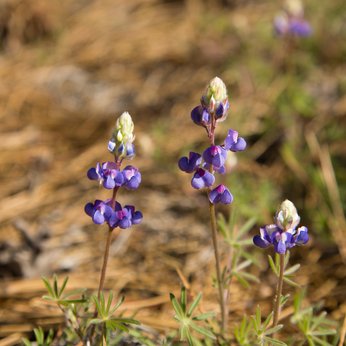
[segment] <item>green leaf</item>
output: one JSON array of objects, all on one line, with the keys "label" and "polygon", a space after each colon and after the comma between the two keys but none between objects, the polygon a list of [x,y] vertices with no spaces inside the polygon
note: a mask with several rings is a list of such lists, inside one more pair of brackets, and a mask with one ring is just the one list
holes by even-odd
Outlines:
[{"label": "green leaf", "polygon": [[56,297],[59,297],[58,283],[58,279],[55,273],[53,276],[53,277],[54,293]]},{"label": "green leaf", "polygon": [[202,297],[202,293],[199,293],[192,303],[188,311],[188,316],[191,316],[194,311],[198,305]]},{"label": "green leaf", "polygon": [[111,320],[116,322],[118,323],[122,323],[131,324],[140,325],[141,323],[137,320],[130,318],[112,318]]},{"label": "green leaf", "polygon": [[23,342],[25,346],[32,346],[31,342],[26,338],[22,338],[22,342]]},{"label": "green leaf", "polygon": [[265,339],[268,343],[269,341],[269,344],[276,346],[287,346],[287,344],[279,340],[274,339],[269,337],[265,337]]},{"label": "green leaf", "polygon": [[254,217],[250,219],[239,229],[237,236],[238,239],[250,230],[255,224],[258,218]]},{"label": "green leaf", "polygon": [[193,317],[193,320],[197,320],[199,321],[206,320],[215,316],[215,313],[213,312],[206,312],[208,313],[204,313],[197,316]]},{"label": "green leaf", "polygon": [[246,268],[252,264],[252,261],[250,260],[246,260],[237,265],[235,269],[233,270],[237,271],[241,271],[241,270]]},{"label": "green leaf", "polygon": [[294,273],[302,266],[299,264],[297,264],[293,266],[284,271],[284,276],[292,275]]},{"label": "green leaf", "polygon": [[246,279],[243,278],[240,273],[233,273],[233,274],[237,279],[242,286],[246,288],[249,288],[250,285],[249,284],[246,280]]},{"label": "green leaf", "polygon": [[106,310],[107,315],[109,314],[111,306],[113,299],[113,293],[111,292],[110,291],[109,296],[107,301],[107,305],[105,310]]},{"label": "green leaf", "polygon": [[215,335],[210,331],[205,328],[199,326],[192,322],[191,321],[190,327],[199,333],[214,340],[216,339]]},{"label": "green leaf", "polygon": [[263,324],[264,329],[266,329],[268,326],[271,320],[272,320],[273,312],[271,312],[267,317]]},{"label": "green leaf", "polygon": [[319,336],[332,335],[336,334],[336,330],[331,330],[332,329],[328,330],[319,330],[310,332],[310,335],[315,336]]},{"label": "green leaf", "polygon": [[49,294],[53,297],[55,297],[53,289],[48,279],[44,277],[42,277],[42,279],[47,290]]},{"label": "green leaf", "polygon": [[186,288],[183,286],[181,289],[181,295],[180,299],[181,303],[180,304],[182,309],[184,313],[186,312],[187,298],[186,292]]},{"label": "green leaf", "polygon": [[274,334],[280,330],[281,330],[283,326],[284,325],[280,324],[276,326],[268,329],[264,332],[264,335],[269,335]]},{"label": "green leaf", "polygon": [[279,273],[273,259],[271,255],[268,255],[268,258],[269,264],[272,270],[277,277],[279,274]]},{"label": "green leaf", "polygon": [[183,312],[182,308],[178,302],[175,297],[171,292],[170,294],[170,298],[171,302],[179,320],[181,320],[185,317],[184,310]]},{"label": "green leaf", "polygon": [[297,283],[291,280],[286,277],[284,277],[283,280],[290,285],[294,287],[299,287],[301,286]]},{"label": "green leaf", "polygon": [[66,277],[65,278],[61,287],[59,291],[59,297],[61,296],[66,286],[69,279],[70,278]]}]

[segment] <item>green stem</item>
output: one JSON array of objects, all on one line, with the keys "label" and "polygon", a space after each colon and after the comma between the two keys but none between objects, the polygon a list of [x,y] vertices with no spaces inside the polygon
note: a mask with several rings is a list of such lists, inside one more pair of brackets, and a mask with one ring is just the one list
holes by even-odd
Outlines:
[{"label": "green stem", "polygon": [[221,274],[220,261],[220,257],[218,248],[217,235],[217,228],[216,219],[215,208],[214,204],[210,202],[209,204],[210,214],[212,233],[212,237],[214,250],[217,278],[217,282],[219,294],[220,305],[221,315],[221,330],[223,333],[226,332],[226,324],[225,326],[226,316],[225,301],[223,293],[223,286]]},{"label": "green stem", "polygon": [[278,324],[280,312],[280,303],[282,291],[285,265],[285,256],[284,254],[280,254],[279,274],[274,303],[273,314],[274,312],[273,323],[273,327],[277,326]]}]

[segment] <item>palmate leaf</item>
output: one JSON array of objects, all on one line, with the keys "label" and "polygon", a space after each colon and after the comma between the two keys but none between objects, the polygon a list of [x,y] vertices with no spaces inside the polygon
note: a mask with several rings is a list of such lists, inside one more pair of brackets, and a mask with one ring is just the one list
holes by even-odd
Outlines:
[{"label": "palmate leaf", "polygon": [[179,303],[174,294],[170,293],[170,298],[174,310],[176,315],[174,317],[179,323],[180,340],[184,341],[188,341],[189,345],[197,346],[201,343],[192,335],[192,331],[196,332],[210,338],[215,338],[213,333],[206,328],[195,323],[199,321],[204,321],[210,317],[214,316],[214,313],[207,313],[194,316],[193,315],[202,298],[202,294],[200,293],[196,296],[192,303],[188,308],[187,303],[187,299],[186,290],[183,286]]}]

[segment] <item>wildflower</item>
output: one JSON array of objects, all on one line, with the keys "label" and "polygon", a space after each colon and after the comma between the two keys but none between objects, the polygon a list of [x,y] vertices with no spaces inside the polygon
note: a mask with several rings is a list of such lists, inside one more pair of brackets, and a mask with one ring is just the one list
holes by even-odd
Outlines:
[{"label": "wildflower", "polygon": [[193,152],[190,152],[189,154],[189,158],[185,157],[180,158],[179,163],[178,161],[179,168],[183,171],[187,173],[191,173],[195,171],[201,163],[202,162],[201,155],[197,153]]},{"label": "wildflower", "polygon": [[283,255],[287,250],[297,245],[304,245],[309,241],[308,230],[305,226],[302,226],[297,229],[295,228],[299,225],[300,218],[294,205],[290,200],[284,200],[276,214],[275,220],[275,224],[271,224],[260,228],[260,235],[254,235],[253,241],[255,245],[262,248],[266,248],[273,244],[275,252]]},{"label": "wildflower", "polygon": [[122,208],[120,204],[119,203],[116,209],[115,207],[115,211],[110,221],[111,225],[111,227],[117,227],[117,226],[122,229],[125,229],[130,227],[134,224],[139,224],[142,220],[143,216],[141,212],[139,211],[135,211],[135,207],[134,206],[126,205]]},{"label": "wildflower", "polygon": [[300,0],[287,0],[284,7],[284,10],[274,18],[274,30],[277,35],[282,36],[290,36],[306,37],[311,35],[312,31],[311,27],[308,21],[304,20],[304,11],[303,6]]},{"label": "wildflower", "polygon": [[195,189],[199,189],[212,186],[214,184],[215,180],[215,178],[213,174],[201,168],[197,169],[192,179],[191,184]]},{"label": "wildflower", "polygon": [[233,199],[233,196],[225,185],[221,184],[211,191],[209,195],[209,199],[211,203],[215,204],[217,203],[228,204],[232,203]]},{"label": "wildflower", "polygon": [[109,222],[112,216],[114,211],[110,205],[111,201],[110,199],[109,199],[105,201],[99,200],[95,200],[95,202],[93,203],[88,203],[86,204],[84,209],[85,209],[86,214],[90,216],[95,224],[102,224],[105,222]]},{"label": "wildflower", "polygon": [[131,190],[137,189],[139,187],[141,180],[141,174],[138,169],[130,165],[126,167],[125,168],[122,172],[124,179],[124,187],[125,187]]},{"label": "wildflower", "polygon": [[87,173],[88,178],[92,180],[97,180],[107,189],[112,189],[117,186],[118,187],[122,186],[124,182],[124,177],[122,173],[118,170],[115,162],[104,162],[101,166],[98,162],[95,168],[90,168]]},{"label": "wildflower", "polygon": [[234,152],[241,151],[245,150],[246,146],[246,144],[245,140],[241,137],[238,136],[238,132],[234,130],[230,129],[224,143],[224,147],[226,150],[230,150]]},{"label": "wildflower", "polygon": [[227,157],[227,153],[225,149],[224,148],[220,146],[212,145],[203,152],[203,158],[207,164],[211,165],[215,170],[217,170],[223,167],[225,163]]}]

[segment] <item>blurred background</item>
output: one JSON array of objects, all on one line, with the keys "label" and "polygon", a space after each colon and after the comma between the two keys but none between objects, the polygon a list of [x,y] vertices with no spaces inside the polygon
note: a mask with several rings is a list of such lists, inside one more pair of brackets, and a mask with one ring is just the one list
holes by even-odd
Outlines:
[{"label": "blurred background", "polygon": [[[190,177],[177,170],[177,159],[191,150],[202,150],[208,143],[203,128],[195,126],[190,119],[190,111],[197,105],[207,83],[215,76],[222,77],[228,88],[231,106],[228,118],[218,128],[217,141],[222,142],[229,128],[237,129],[248,142],[248,148],[230,162],[231,173],[222,178],[236,197],[232,207],[219,209],[227,218],[232,209],[237,211],[239,226],[253,216],[257,221],[249,237],[256,233],[260,225],[270,223],[280,202],[287,198],[296,204],[303,224],[309,228],[311,240],[306,247],[293,250],[293,258],[302,264],[297,281],[307,287],[311,302],[322,302],[332,318],[342,320],[346,312],[345,293],[346,225],[344,216],[346,183],[345,159],[346,81],[346,7],[344,0],[318,2],[310,0],[304,1],[305,17],[313,27],[313,34],[307,38],[287,40],[274,35],[272,23],[282,4],[272,0],[255,1],[249,0],[75,0],[0,0],[0,277],[0,345],[14,345],[35,326],[56,327],[63,321],[62,314],[41,300],[44,289],[40,276],[70,275],[70,288],[86,287],[91,290],[97,289],[106,229],[93,224],[83,211],[86,202],[108,197],[107,193],[86,178],[86,169],[111,158],[107,151],[107,144],[116,119],[124,110],[130,112],[135,123],[137,157],[132,162],[142,171],[142,184],[139,190],[119,195],[121,203],[134,203],[144,214],[143,224],[114,236],[105,287],[126,295],[125,309],[154,330],[160,332],[174,326],[168,292],[178,292],[181,282],[188,283],[192,294],[203,289],[205,310],[218,310],[216,292],[211,286],[214,266],[205,195],[191,188]],[[275,280],[263,263],[263,267],[251,269],[263,282],[245,291],[234,281],[231,291],[231,323],[237,322],[246,310],[250,315],[259,302],[269,312]],[[249,251],[264,256],[266,252],[250,247]]]}]

